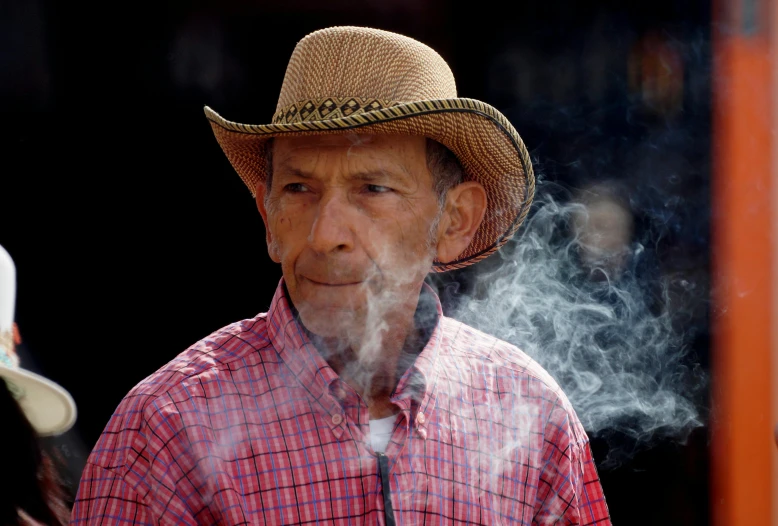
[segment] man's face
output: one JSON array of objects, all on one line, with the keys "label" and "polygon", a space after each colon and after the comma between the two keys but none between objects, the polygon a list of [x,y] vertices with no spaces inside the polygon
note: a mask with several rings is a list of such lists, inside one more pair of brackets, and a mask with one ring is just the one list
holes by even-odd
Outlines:
[{"label": "man's face", "polygon": [[421,285],[435,257],[439,214],[438,199],[426,161],[426,140],[422,137],[398,136],[329,136],[274,139],[272,186],[264,200],[265,188],[258,188],[258,205],[266,225],[270,257],[280,264],[291,299],[308,329],[321,337],[357,336],[377,328],[396,312],[413,311]]}]

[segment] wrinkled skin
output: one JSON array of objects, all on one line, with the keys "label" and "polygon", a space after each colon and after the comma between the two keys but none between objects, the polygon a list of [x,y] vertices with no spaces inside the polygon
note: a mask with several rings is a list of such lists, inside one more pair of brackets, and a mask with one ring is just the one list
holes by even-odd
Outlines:
[{"label": "wrinkled skin", "polygon": [[333,350],[330,363],[342,373],[344,363],[357,359],[365,368],[392,371],[388,384],[393,384],[395,359],[413,327],[413,316],[423,282],[437,256],[442,261],[451,261],[466,249],[482,219],[487,201],[482,185],[469,181],[450,189],[441,207],[426,160],[426,139],[413,136],[381,136],[327,135],[308,137],[274,139],[272,185],[268,190],[262,182],[257,188],[257,205],[265,224],[269,256],[280,264],[290,298],[306,328],[321,339],[319,346]]}]

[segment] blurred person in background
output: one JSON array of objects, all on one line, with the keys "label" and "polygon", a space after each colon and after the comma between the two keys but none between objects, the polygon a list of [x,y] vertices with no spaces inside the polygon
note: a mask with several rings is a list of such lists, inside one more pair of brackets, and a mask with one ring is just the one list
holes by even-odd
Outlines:
[{"label": "blurred person in background", "polygon": [[602,182],[581,189],[573,201],[580,205],[573,210],[573,232],[579,252],[581,264],[590,271],[590,278],[596,281],[607,280],[618,280],[627,267],[632,248],[634,229],[634,217],[625,194],[616,183]]},{"label": "blurred person in background", "polygon": [[620,304],[617,298],[611,297],[623,286],[636,286],[633,297],[646,299],[651,313],[657,314],[668,307],[663,298],[657,256],[651,247],[645,247],[648,227],[631,205],[629,189],[625,183],[615,180],[606,179],[589,183],[578,189],[573,195],[570,232],[580,273],[575,279],[587,281],[578,285],[589,291],[601,302]]},{"label": "blurred person in background", "polygon": [[[637,191],[628,183],[620,180],[604,179],[584,185],[575,192],[572,200],[571,237],[578,261],[573,277],[579,290],[590,295],[620,317],[626,309],[663,320],[665,327],[679,337],[668,347],[669,357],[695,342],[684,335],[690,324],[687,306],[674,298],[672,286],[674,280],[663,271],[658,254],[658,237],[649,219],[637,212],[631,198]],[[694,505],[693,492],[705,492],[705,481],[699,477],[700,457],[705,454],[705,428],[697,428],[688,436],[679,441],[673,436],[663,436],[658,425],[656,436],[648,438],[635,434],[629,418],[621,417],[590,438],[596,461],[609,456],[614,449],[624,451],[609,468],[601,471],[603,485],[617,504],[656,499],[673,503],[674,517],[684,524],[692,524],[700,514]],[[641,518],[649,524],[662,522],[667,510],[649,507]],[[600,336],[600,342],[606,347],[624,345],[619,333],[605,333]],[[684,370],[691,371],[698,358],[693,354],[684,356]],[[693,381],[696,377],[692,374],[672,378],[673,383]],[[651,469],[668,458],[672,460],[661,470]],[[693,400],[698,407],[704,408],[704,399]]]},{"label": "blurred person in background", "polygon": [[[406,36],[370,28],[336,27],[315,31],[299,41],[291,57],[272,125],[245,125],[226,120],[208,107],[205,112],[219,145],[252,194],[263,221],[268,254],[283,272],[268,311],[219,329],[194,344],[131,390],[118,406],[86,463],[71,519],[72,525],[125,524],[541,524],[610,525],[610,518],[585,430],[561,387],[536,361],[514,346],[443,315],[439,298],[425,280],[429,274],[473,265],[501,248],[524,221],[534,194],[534,178],[528,152],[515,129],[494,107],[458,96],[450,68],[436,51]],[[216,243],[225,258],[240,254],[241,240]],[[228,285],[242,287],[242,280],[230,275]]]},{"label": "blurred person in background", "polygon": [[70,512],[70,498],[58,472],[56,461],[47,452],[41,441],[42,437],[63,434],[74,425],[76,417],[76,407],[70,394],[59,385],[40,375],[21,367],[16,349],[21,343],[21,335],[15,319],[16,285],[16,268],[13,260],[5,248],[0,245],[0,380],[0,417],[3,423],[1,432],[4,457],[0,474],[0,526],[63,525],[68,523]]}]

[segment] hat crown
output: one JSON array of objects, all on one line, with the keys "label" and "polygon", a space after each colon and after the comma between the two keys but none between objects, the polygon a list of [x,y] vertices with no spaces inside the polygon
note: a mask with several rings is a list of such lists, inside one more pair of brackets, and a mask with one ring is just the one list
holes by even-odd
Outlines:
[{"label": "hat crown", "polygon": [[339,99],[356,98],[364,100],[377,100],[387,104],[427,100],[457,98],[457,93],[454,77],[447,63],[435,50],[411,38],[391,32],[370,28],[346,26],[340,26],[319,30],[309,34],[298,42],[288,64],[277,105],[276,113],[302,101],[320,101],[328,98]]}]

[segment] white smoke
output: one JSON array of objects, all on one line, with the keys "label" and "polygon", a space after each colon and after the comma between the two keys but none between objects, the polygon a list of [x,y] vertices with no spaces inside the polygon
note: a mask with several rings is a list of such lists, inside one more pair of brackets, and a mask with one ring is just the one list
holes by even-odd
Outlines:
[{"label": "white smoke", "polygon": [[[699,397],[705,386],[705,374],[690,359],[688,340],[675,321],[682,313],[671,309],[669,279],[651,271],[650,249],[634,238],[619,250],[615,248],[608,254],[593,249],[576,225],[592,220],[593,207],[574,199],[561,199],[558,189],[541,182],[531,215],[510,243],[485,261],[474,266],[472,282],[464,285],[431,275],[431,282],[456,303],[446,314],[515,345],[535,359],[556,379],[570,400],[590,437],[618,433],[634,445],[645,444],[660,436],[684,441],[693,429],[703,425]],[[624,460],[631,452],[612,445],[604,466]]]}]

